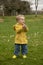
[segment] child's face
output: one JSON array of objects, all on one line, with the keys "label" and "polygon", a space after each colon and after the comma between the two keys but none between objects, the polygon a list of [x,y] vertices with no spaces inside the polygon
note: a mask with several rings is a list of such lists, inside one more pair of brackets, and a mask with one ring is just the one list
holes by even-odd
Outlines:
[{"label": "child's face", "polygon": [[25,18],[24,17],[20,17],[19,21],[17,21],[21,24],[25,23]]}]

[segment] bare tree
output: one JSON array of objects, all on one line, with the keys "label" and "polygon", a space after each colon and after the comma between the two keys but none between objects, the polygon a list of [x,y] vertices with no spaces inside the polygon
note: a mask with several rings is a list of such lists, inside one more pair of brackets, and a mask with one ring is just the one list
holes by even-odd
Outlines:
[{"label": "bare tree", "polygon": [[37,12],[38,4],[38,0],[35,0],[35,6],[36,10],[35,15],[37,18]]}]

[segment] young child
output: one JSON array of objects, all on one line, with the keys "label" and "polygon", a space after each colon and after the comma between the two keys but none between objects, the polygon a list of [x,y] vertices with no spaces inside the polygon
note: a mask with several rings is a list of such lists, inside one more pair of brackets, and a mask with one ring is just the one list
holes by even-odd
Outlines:
[{"label": "young child", "polygon": [[15,58],[19,55],[20,49],[21,48],[22,57],[25,58],[27,58],[26,53],[27,55],[27,44],[28,42],[26,34],[28,30],[27,26],[25,24],[25,19],[24,15],[17,15],[16,17],[17,25],[16,23],[13,27],[15,32],[16,32],[15,43],[15,47],[14,56],[11,58]]}]

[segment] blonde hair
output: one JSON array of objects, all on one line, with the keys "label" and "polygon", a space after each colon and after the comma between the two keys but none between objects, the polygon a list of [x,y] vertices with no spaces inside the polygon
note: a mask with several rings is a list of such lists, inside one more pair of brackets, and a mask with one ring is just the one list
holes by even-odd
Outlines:
[{"label": "blonde hair", "polygon": [[22,18],[24,18],[25,20],[25,16],[23,15],[17,15],[16,18],[17,21]]}]

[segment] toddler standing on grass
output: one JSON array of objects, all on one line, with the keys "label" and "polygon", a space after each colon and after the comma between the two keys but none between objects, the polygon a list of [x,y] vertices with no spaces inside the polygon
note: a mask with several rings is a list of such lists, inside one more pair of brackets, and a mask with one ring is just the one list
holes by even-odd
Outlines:
[{"label": "toddler standing on grass", "polygon": [[12,58],[14,58],[14,59],[19,55],[20,49],[21,48],[22,57],[25,58],[27,58],[26,53],[27,55],[27,44],[28,42],[26,34],[28,30],[28,29],[25,23],[25,19],[24,15],[17,15],[16,18],[17,23],[13,26],[15,33],[16,31],[15,42],[15,47],[14,54]]}]

